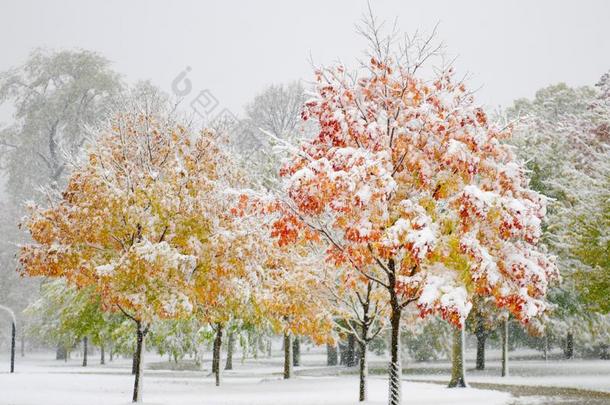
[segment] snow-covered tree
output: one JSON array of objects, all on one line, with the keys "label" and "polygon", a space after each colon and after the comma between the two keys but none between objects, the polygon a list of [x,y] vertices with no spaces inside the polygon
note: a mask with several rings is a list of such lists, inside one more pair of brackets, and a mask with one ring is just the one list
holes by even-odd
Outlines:
[{"label": "snow-covered tree", "polygon": [[78,288],[92,288],[100,296],[102,308],[109,311],[120,312],[135,323],[137,336],[134,402],[141,399],[142,354],[145,338],[152,322],[157,319],[181,317],[192,313],[195,302],[193,293],[194,273],[203,271],[209,267],[209,259],[201,248],[210,236],[211,222],[207,212],[208,192],[217,185],[221,157],[214,135],[205,131],[196,134],[174,121],[161,99],[152,95],[130,104],[112,116],[88,150],[87,160],[73,171],[62,194],[49,196],[48,207],[30,206],[30,215],[25,224],[34,241],[21,247],[20,259],[25,275],[63,278]]},{"label": "snow-covered tree", "polygon": [[484,111],[475,105],[471,94],[462,82],[455,82],[451,69],[440,70],[432,80],[423,79],[420,68],[430,55],[429,40],[408,42],[405,48],[394,52],[392,38],[382,36],[372,21],[365,33],[371,44],[367,60],[358,72],[351,72],[342,65],[316,70],[315,97],[306,103],[302,118],[317,122],[321,131],[310,141],[305,141],[280,173],[284,178],[284,197],[277,208],[283,214],[274,224],[274,233],[282,246],[304,241],[325,245],[327,261],[337,267],[349,265],[363,277],[385,289],[390,313],[391,337],[390,358],[390,405],[400,404],[401,370],[399,340],[402,311],[411,304],[420,308],[422,316],[435,313],[460,327],[471,309],[471,295],[490,295],[496,304],[510,311],[524,323],[547,309],[545,296],[549,283],[558,277],[553,261],[536,247],[545,210],[545,197],[530,189],[523,167],[503,140],[510,137],[510,130],[497,128],[490,124]]},{"label": "snow-covered tree", "polygon": [[[0,206],[1,217],[0,226],[3,237],[0,243],[0,290],[5,292],[0,299],[0,304],[8,305],[14,309],[19,317],[22,310],[37,297],[38,284],[22,278],[14,271],[17,266],[15,262],[16,244],[24,242],[24,235],[17,227],[18,219],[24,214],[23,202],[27,200],[38,200],[42,195],[38,188],[50,185],[63,186],[69,173],[69,161],[81,151],[87,133],[86,128],[99,123],[108,107],[113,104],[122,87],[118,74],[111,69],[110,62],[98,54],[89,51],[71,50],[53,52],[39,49],[32,52],[23,64],[0,73],[0,105],[9,106],[13,120],[6,126],[0,124],[0,160],[4,177],[6,194]],[[25,317],[19,325],[24,325]]]},{"label": "snow-covered tree", "polygon": [[562,285],[552,290],[549,296],[556,307],[545,325],[545,333],[551,341],[558,335],[564,335],[566,355],[571,358],[573,352],[574,336],[583,343],[595,333],[608,310],[607,301],[608,245],[607,240],[608,228],[608,180],[610,176],[610,147],[607,127],[610,115],[608,74],[604,74],[596,87],[571,88],[562,83],[539,90],[533,100],[518,100],[508,112],[509,118],[517,120],[513,142],[519,155],[525,160],[532,175],[532,187],[552,198],[547,222],[542,239],[544,243],[558,258],[558,265],[564,279]]},{"label": "snow-covered tree", "polygon": [[121,89],[121,85],[118,74],[111,70],[109,61],[96,53],[87,51],[70,51],[48,52],[36,49],[23,65],[0,74],[0,103],[13,102],[15,122],[2,130],[1,142],[8,178],[7,186],[18,203],[33,197],[33,193],[39,186],[54,183],[62,186],[68,174],[69,160],[79,153],[87,135],[87,127],[99,123],[101,117],[105,116]]},{"label": "snow-covered tree", "polygon": [[285,155],[282,151],[286,149],[286,145],[297,144],[301,139],[311,137],[314,132],[313,126],[308,123],[304,123],[300,118],[301,109],[307,97],[303,85],[296,81],[285,84],[277,84],[268,86],[249,103],[245,107],[245,118],[232,128],[230,132],[231,142],[242,164],[252,174],[251,179],[266,188],[277,189],[279,180],[278,169]]},{"label": "snow-covered tree", "polygon": [[167,355],[171,361],[177,363],[188,355],[194,356],[196,363],[199,358],[199,346],[203,340],[203,335],[201,332],[200,322],[194,317],[183,319],[171,319],[158,321],[153,323],[150,329],[150,342],[160,355]]},{"label": "snow-covered tree", "polygon": [[41,285],[41,293],[39,298],[27,307],[25,312],[28,316],[28,335],[41,342],[52,343],[63,348],[67,355],[78,342],[85,338],[91,339],[98,343],[105,321],[98,297],[93,293],[91,288],[79,290],[73,287],[67,286],[64,280],[52,280]]}]

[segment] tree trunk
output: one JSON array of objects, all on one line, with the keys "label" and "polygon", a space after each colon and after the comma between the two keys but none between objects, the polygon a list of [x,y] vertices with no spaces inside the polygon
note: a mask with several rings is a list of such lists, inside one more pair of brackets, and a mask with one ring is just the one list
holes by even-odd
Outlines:
[{"label": "tree trunk", "polygon": [[479,370],[484,370],[485,368],[485,351],[486,335],[482,334],[481,335],[477,334],[477,340],[476,363],[476,369]]},{"label": "tree trunk", "polygon": [[102,343],[100,347],[100,363],[101,365],[105,365],[105,347],[103,343]]},{"label": "tree trunk", "polygon": [[566,338],[565,357],[567,359],[571,359],[573,358],[574,350],[574,341],[573,332],[569,331]]},{"label": "tree trunk", "polygon": [[344,366],[347,364],[347,344],[338,343],[339,357],[339,365]]},{"label": "tree trunk", "polygon": [[402,368],[401,359],[400,334],[401,308],[394,302],[392,306],[391,319],[390,318],[391,326],[390,359],[389,370],[389,405],[400,405],[401,401],[401,382]]},{"label": "tree trunk", "polygon": [[549,345],[549,338],[548,333],[545,333],[544,337],[544,341],[543,346],[544,344],[543,351],[543,356],[545,361],[549,360],[548,359]]},{"label": "tree trunk", "polygon": [[132,356],[132,375],[135,375],[137,370],[137,348],[136,350]]},{"label": "tree trunk", "polygon": [[348,367],[352,367],[356,365],[355,356],[356,355],[355,351],[355,347],[356,339],[355,337],[351,332],[348,336],[347,354],[346,359],[346,366]]},{"label": "tree trunk", "polygon": [[145,339],[147,331],[147,328],[144,327],[140,321],[137,321],[137,339],[136,350],[134,355],[135,371],[135,376],[133,394],[132,402],[136,403],[142,401],[143,378],[143,358],[145,347]]},{"label": "tree trunk", "polygon": [[336,366],[338,363],[338,350],[336,345],[327,344],[327,366]]},{"label": "tree trunk", "polygon": [[85,367],[87,366],[88,346],[88,338],[86,335],[83,339],[83,359],[82,366]]},{"label": "tree trunk", "polygon": [[25,357],[25,338],[24,333],[22,333],[20,339],[20,349],[21,357]]},{"label": "tree trunk", "polygon": [[267,354],[270,359],[272,356],[272,340],[270,336],[267,343]]},{"label": "tree trunk", "polygon": [[608,360],[610,357],[609,353],[608,352],[608,346],[607,344],[603,344],[601,345],[600,346],[600,360]]},{"label": "tree trunk", "polygon": [[501,331],[502,353],[502,365],[501,376],[504,377],[508,376],[509,372],[508,363],[508,342],[509,338],[508,325],[508,319],[502,320]]},{"label": "tree trunk", "polygon": [[453,335],[452,362],[452,376],[448,386],[449,388],[460,387],[468,387],[465,381],[464,358],[464,328],[454,328]]},{"label": "tree trunk", "polygon": [[113,361],[114,353],[113,346],[111,345],[109,349],[109,361],[111,362]]},{"label": "tree trunk", "polygon": [[225,370],[232,370],[233,366],[232,362],[235,343],[235,339],[234,334],[233,332],[229,332],[228,336],[227,351],[227,355],[225,367]]},{"label": "tree trunk", "polygon": [[292,337],[290,332],[285,332],[284,337],[284,379],[290,379],[292,376],[293,363],[292,365],[293,355],[292,351],[293,347],[292,342]]},{"label": "tree trunk", "polygon": [[240,343],[242,356],[241,357],[241,363],[243,364],[247,358],[248,355],[250,350],[250,336],[251,335],[247,334],[244,339],[242,339]]},{"label": "tree trunk", "polygon": [[215,385],[218,386],[220,385],[220,378],[221,374],[220,372],[221,350],[222,342],[223,326],[217,323],[216,334],[213,347],[213,362],[212,366],[213,370],[212,370],[215,376]]},{"label": "tree trunk", "polygon": [[362,402],[367,400],[367,387],[368,367],[368,363],[367,344],[363,340],[360,344],[360,364],[359,387],[359,401]]},{"label": "tree trunk", "polygon": [[476,319],[477,324],[476,325],[475,334],[477,339],[476,362],[476,370],[485,370],[485,345],[487,336],[487,332],[485,329],[484,320],[481,314],[477,312]]},{"label": "tree trunk", "polygon": [[300,349],[300,338],[296,335],[293,340],[293,366],[300,366],[300,360],[301,356]]},{"label": "tree trunk", "polygon": [[66,348],[62,345],[58,345],[56,349],[56,360],[66,360],[67,358],[67,352]]},{"label": "tree trunk", "polygon": [[14,320],[14,318],[11,324],[11,344],[10,365],[10,373],[14,373],[15,363],[15,356],[16,334],[16,324]]}]

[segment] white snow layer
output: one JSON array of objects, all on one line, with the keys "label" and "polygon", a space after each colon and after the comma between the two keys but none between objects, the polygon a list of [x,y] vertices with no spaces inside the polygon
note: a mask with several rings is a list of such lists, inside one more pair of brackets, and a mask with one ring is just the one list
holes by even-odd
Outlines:
[{"label": "white snow layer", "polygon": [[[265,371],[249,368],[246,364],[246,369],[224,372],[221,387],[215,387],[212,377],[206,372],[155,370],[146,370],[143,385],[144,404],[167,405],[260,405],[264,404],[319,405],[337,405],[358,404],[358,376],[329,376],[299,377],[289,380],[283,380],[278,376],[282,367],[265,367]],[[16,374],[0,373],[0,403],[7,405],[126,405],[130,403],[133,378],[128,367],[128,360],[121,360],[120,368],[116,361],[107,366],[79,367],[76,359],[65,365],[61,362],[46,360],[44,366],[20,365]],[[472,389],[448,389],[441,385],[410,382],[403,382],[403,404],[434,405],[465,404],[497,405],[510,403],[510,395],[502,392]],[[387,401],[388,383],[385,377],[369,377],[369,405],[385,405]]]}]

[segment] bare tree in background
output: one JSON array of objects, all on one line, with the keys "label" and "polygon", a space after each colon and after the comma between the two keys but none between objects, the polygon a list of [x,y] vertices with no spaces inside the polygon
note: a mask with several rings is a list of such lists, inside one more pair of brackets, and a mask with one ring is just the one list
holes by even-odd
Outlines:
[{"label": "bare tree in background", "polygon": [[301,112],[306,99],[305,89],[300,82],[296,81],[287,84],[271,85],[258,95],[245,107],[246,117],[236,126],[231,135],[233,146],[253,176],[267,188],[274,188],[274,184],[278,181],[278,174],[284,154],[282,150],[286,149],[288,145],[298,144],[298,140],[312,135],[315,129],[310,122],[305,123],[301,119]]}]

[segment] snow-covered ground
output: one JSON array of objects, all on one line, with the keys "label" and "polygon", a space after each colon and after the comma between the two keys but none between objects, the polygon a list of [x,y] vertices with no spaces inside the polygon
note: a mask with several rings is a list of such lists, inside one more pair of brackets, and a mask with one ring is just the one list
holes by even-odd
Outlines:
[{"label": "snow-covered ground", "polygon": [[[490,350],[487,355],[486,370],[482,371],[475,370],[474,352],[468,352],[466,357],[467,381],[474,382],[533,386],[564,387],[606,392],[610,392],[610,361],[593,359],[577,359],[565,360],[556,358],[548,361],[531,358],[539,353],[522,350],[518,353],[510,353],[514,357],[522,357],[521,359],[509,361],[509,377],[500,377],[500,365],[499,352],[495,350]],[[432,380],[449,381],[450,363],[446,362],[414,363],[407,363],[407,371],[404,376],[411,380]]]},{"label": "snow-covered ground", "polygon": [[[298,374],[296,378],[286,382],[281,378],[282,358],[279,352],[271,358],[262,357],[242,362],[239,355],[234,358],[235,370],[223,372],[222,387],[215,387],[209,372],[209,359],[205,359],[203,371],[172,371],[168,362],[148,352],[144,383],[144,403],[159,405],[192,405],[288,404],[292,405],[319,404],[337,405],[357,404],[358,381],[355,368],[348,370],[343,367],[325,367],[326,357],[323,348],[304,347],[302,366],[295,368]],[[8,358],[3,352],[0,356],[0,405],[118,405],[130,403],[133,377],[130,373],[130,359],[118,359],[104,366],[99,365],[98,354],[91,356],[87,369],[80,366],[81,359],[75,358],[66,363],[54,360],[52,353],[28,354],[25,358],[17,357],[17,374],[8,375]],[[610,392],[610,361],[594,360],[536,360],[537,353],[512,353],[513,358],[521,358],[511,362],[511,376],[503,378],[499,377],[499,360],[496,351],[489,350],[486,371],[475,371],[473,353],[467,353],[467,380],[472,383],[484,383],[547,387],[568,387],[606,392]],[[403,404],[531,404],[554,404],[553,393],[531,392],[516,399],[504,392],[473,389],[448,389],[442,384],[416,382],[412,380],[437,381],[445,383],[449,380],[449,363],[445,361],[418,363],[406,360],[403,387]],[[369,404],[385,404],[387,397],[387,380],[385,376],[371,376],[369,383]],[[371,370],[385,370],[385,359],[371,354]],[[579,403],[578,397],[566,397],[566,403]],[[500,389],[496,384],[485,388]]]},{"label": "snow-covered ground", "polygon": [[[222,387],[216,387],[207,371],[192,371],[146,370],[144,382],[144,403],[159,405],[199,405],[280,404],[303,405],[323,404],[334,405],[357,404],[358,380],[356,376],[300,376],[288,381],[282,380],[279,375],[281,365],[280,358],[242,363],[237,360],[236,370],[223,373]],[[128,360],[119,360],[104,366],[98,366],[96,358],[91,358],[89,367],[84,368],[79,365],[80,359],[71,360],[67,364],[53,359],[51,354],[41,355],[29,355],[24,359],[18,358],[17,374],[0,373],[0,405],[117,405],[130,403],[133,377],[130,373]],[[410,382],[403,382],[403,404],[444,404],[495,405],[511,403],[510,394],[488,390],[466,389],[451,390],[439,385]],[[387,380],[383,377],[370,377],[368,404],[387,404]],[[149,355],[149,361],[160,361]]]},{"label": "snow-covered ground", "polygon": [[[491,367],[484,371],[478,371],[471,368],[467,370],[467,381],[474,382],[535,386],[564,387],[610,392],[610,361],[592,360],[572,360],[568,361],[521,361],[513,363],[508,377],[499,378],[500,367]],[[437,374],[405,374],[410,380],[439,380],[444,381],[449,379],[449,372],[445,372]]]}]

